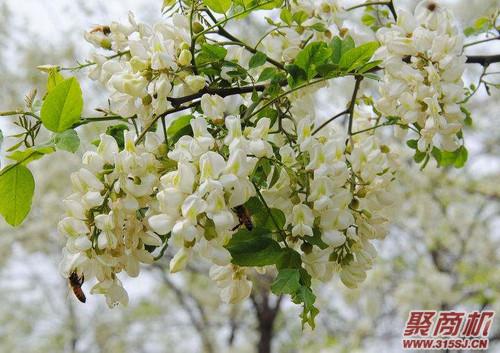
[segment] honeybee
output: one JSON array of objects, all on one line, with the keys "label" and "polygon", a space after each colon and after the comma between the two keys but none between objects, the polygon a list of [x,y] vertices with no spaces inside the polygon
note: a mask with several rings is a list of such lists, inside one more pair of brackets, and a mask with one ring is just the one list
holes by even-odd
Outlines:
[{"label": "honeybee", "polygon": [[109,26],[102,25],[101,25],[93,27],[90,31],[90,33],[102,32],[104,35],[108,35],[112,32],[111,31]]},{"label": "honeybee", "polygon": [[84,276],[80,277],[78,275],[74,270],[69,277],[69,283],[75,295],[80,302],[84,303],[86,302],[86,298],[84,293],[81,287],[84,282]]},{"label": "honeybee", "polygon": [[239,221],[239,223],[233,230],[237,229],[239,226],[243,225],[245,226],[247,230],[251,231],[253,228],[253,224],[251,218],[251,216],[247,208],[242,205],[234,207],[234,210],[238,217]]}]

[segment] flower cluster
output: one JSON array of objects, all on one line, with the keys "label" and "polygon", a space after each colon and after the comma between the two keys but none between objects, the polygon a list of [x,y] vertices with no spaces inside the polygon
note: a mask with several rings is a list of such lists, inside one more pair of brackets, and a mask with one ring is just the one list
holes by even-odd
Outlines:
[{"label": "flower cluster", "polygon": [[462,76],[466,59],[462,52],[462,38],[454,24],[450,13],[431,1],[423,1],[417,7],[413,15],[403,10],[399,10],[397,23],[389,28],[382,28],[377,33],[377,37],[382,44],[375,56],[383,59],[384,79],[380,87],[381,98],[376,103],[377,109],[383,114],[390,117],[399,117],[404,125],[413,125],[419,131],[418,150],[428,152],[435,146],[446,151],[455,151],[460,145],[459,137],[465,117],[460,108],[460,103],[463,99],[463,87]]},{"label": "flower cluster", "polygon": [[[61,269],[65,277],[76,276],[98,280],[91,292],[105,294],[109,305],[126,304],[128,296],[116,274],[125,272],[132,277],[138,276],[140,263],[148,264],[154,261],[154,254],[162,256],[167,248],[172,255],[169,266],[171,274],[184,270],[190,261],[203,259],[211,263],[210,276],[220,289],[221,300],[236,304],[250,295],[252,270],[268,270],[239,263],[230,247],[243,234],[255,235],[252,228],[264,229],[267,242],[272,244],[277,258],[286,253],[296,255],[295,269],[306,276],[300,284],[310,282],[310,278],[327,281],[336,273],[347,287],[353,288],[363,281],[377,254],[371,240],[384,238],[389,220],[388,211],[395,198],[393,183],[397,169],[395,154],[375,135],[373,112],[355,104],[350,123],[357,129],[371,132],[349,136],[332,125],[319,123],[312,108],[316,92],[327,85],[326,81],[312,84],[292,94],[265,110],[259,107],[258,97],[241,94],[225,97],[214,94],[202,94],[201,90],[222,92],[233,82],[234,66],[249,67],[250,55],[243,46],[232,45],[222,51],[225,60],[215,65],[223,82],[220,88],[211,76],[214,71],[194,70],[192,66],[192,27],[185,15],[175,14],[170,22],[149,26],[137,23],[131,14],[128,24],[115,23],[92,30],[85,37],[102,50],[111,50],[116,54],[109,56],[95,54],[91,77],[103,83],[110,92],[110,111],[124,117],[136,116],[145,139],[138,144],[132,133],[125,132],[123,147],[112,137],[103,133],[97,152],[86,152],[83,158],[84,167],[72,176],[75,193],[65,201],[68,211],[58,228],[68,237]],[[292,61],[300,50],[304,39],[326,40],[341,20],[336,6],[325,4],[318,11],[305,1],[291,15],[296,23],[280,30],[278,38],[288,31],[296,33],[287,37],[288,43],[269,51],[269,55],[286,62]],[[408,64],[386,44],[385,49],[391,53],[386,62],[398,61],[422,77],[418,87],[402,81],[408,94],[415,88],[424,95],[435,89],[440,94],[448,94],[446,85],[429,80],[429,69],[422,66],[423,56],[415,54]],[[158,133],[147,132],[173,106],[174,98],[191,97],[196,108],[180,119],[168,117],[161,142]],[[252,206],[272,220],[273,225],[248,211]],[[396,79],[396,73],[387,67],[386,85]],[[273,46],[273,35],[262,39],[262,46]],[[175,128],[177,123],[186,125],[173,135],[169,125]],[[204,49],[194,42],[194,53],[202,53]],[[265,264],[275,264],[279,271],[277,259],[266,259]],[[383,112],[384,97],[376,108]],[[284,21],[291,21],[286,13],[281,16]],[[397,110],[406,108],[397,100]],[[396,32],[397,26],[386,33]]]},{"label": "flower cluster", "polygon": [[[149,121],[153,116],[162,114],[172,107],[167,98],[183,96],[197,92],[205,86],[205,80],[203,76],[193,74],[191,66],[192,55],[189,44],[191,40],[189,19],[181,14],[176,14],[167,22],[156,23],[153,27],[143,23],[137,23],[134,16],[129,14],[129,23],[125,24],[114,22],[108,26],[100,26],[86,33],[85,38],[101,51],[94,53],[92,58],[95,63],[89,76],[106,86],[110,93],[111,110],[123,116],[137,115],[142,121]],[[103,50],[115,52],[115,55],[107,55]]]},{"label": "flower cluster", "polygon": [[68,238],[63,253],[63,259],[61,263],[61,272],[67,279],[73,272],[85,279],[97,278],[98,283],[92,288],[91,293],[105,294],[109,307],[118,303],[127,304],[128,296],[116,274],[124,270],[131,277],[139,276],[139,263],[153,263],[153,255],[144,247],[149,246],[156,247],[162,244],[161,238],[147,229],[143,213],[151,201],[151,196],[158,183],[159,164],[156,155],[159,151],[160,143],[155,134],[148,132],[144,145],[134,146],[134,134],[125,131],[124,141],[125,147],[120,152],[117,140],[103,133],[97,151],[87,151],[83,157],[83,168],[72,174],[71,179],[74,191],[64,202],[67,215],[59,223],[58,230]]},{"label": "flower cluster", "polygon": [[[259,157],[272,156],[271,146],[266,140],[271,120],[266,118],[260,119],[254,128],[249,128],[243,133],[239,117],[229,116],[225,117],[225,136],[223,140],[216,140],[208,130],[208,124],[205,116],[199,116],[192,119],[190,123],[194,136],[184,135],[176,142],[175,148],[168,153],[168,158],[176,163],[176,168],[161,176],[161,186],[157,196],[156,212],[148,220],[149,225],[156,233],[164,235],[170,234],[172,244],[179,249],[170,263],[170,272],[182,271],[194,251],[218,266],[230,266],[223,270],[213,270],[213,277],[219,282],[233,270],[230,264],[231,258],[230,253],[224,247],[238,226],[239,219],[235,209],[242,205],[255,195],[255,189],[250,178]],[[242,299],[240,295],[234,294],[241,283],[247,284],[243,269],[234,269],[235,276],[243,282],[233,281],[221,294],[224,301],[231,302]],[[215,114],[209,101],[219,101],[220,97],[204,96],[202,105],[208,117]]]},{"label": "flower cluster", "polygon": [[[282,167],[279,178],[273,186],[261,191],[270,206],[281,210],[287,217],[285,228],[289,233],[289,242],[301,254],[303,263],[307,271],[314,278],[325,281],[330,279],[334,272],[340,272],[341,279],[346,286],[354,287],[366,277],[365,273],[371,266],[377,252],[369,240],[383,238],[387,232],[388,219],[385,211],[395,200],[393,182],[397,167],[396,156],[390,152],[389,147],[382,145],[375,135],[354,136],[346,143],[344,135],[332,128],[324,128],[317,134],[313,134],[315,125],[313,118],[304,118],[296,123],[297,143],[282,144],[278,152]],[[373,126],[366,114],[357,117],[355,126],[360,129]]]}]

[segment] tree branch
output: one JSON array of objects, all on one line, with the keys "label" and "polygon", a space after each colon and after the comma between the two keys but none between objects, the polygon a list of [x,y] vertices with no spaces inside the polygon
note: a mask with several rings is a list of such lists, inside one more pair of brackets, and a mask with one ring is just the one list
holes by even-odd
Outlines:
[{"label": "tree branch", "polygon": [[347,109],[335,115],[326,121],[322,124],[316,129],[312,132],[312,135],[314,135],[320,131],[320,130],[333,121],[342,116],[345,114],[346,114],[350,111]]},{"label": "tree branch", "polygon": [[206,87],[196,93],[189,95],[181,97],[176,98],[172,97],[168,97],[167,100],[172,103],[173,107],[179,106],[184,103],[189,102],[193,100],[201,97],[205,94],[216,94],[222,97],[238,94],[252,93],[254,91],[263,91],[267,86],[262,84],[261,85],[249,86],[238,87],[218,88],[214,88]]},{"label": "tree branch", "polygon": [[488,66],[493,63],[497,63],[500,62],[500,54],[496,54],[498,55],[468,55],[467,58],[466,63],[475,63],[480,64],[484,66]]},{"label": "tree branch", "polygon": [[348,110],[349,115],[348,134],[350,136],[352,135],[352,131],[353,119],[354,111],[357,95],[360,85],[361,81],[363,80],[363,76],[356,76],[356,79],[352,97],[351,100]]}]

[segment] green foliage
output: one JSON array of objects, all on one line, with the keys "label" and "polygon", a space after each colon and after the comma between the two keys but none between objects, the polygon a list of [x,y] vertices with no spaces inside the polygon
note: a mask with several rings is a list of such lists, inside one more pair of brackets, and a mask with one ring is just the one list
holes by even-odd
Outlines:
[{"label": "green foliage", "polygon": [[460,109],[465,115],[466,116],[464,120],[464,124],[467,126],[472,126],[473,120],[472,122],[471,112],[467,109],[465,105],[462,105],[461,104]]},{"label": "green foliage", "polygon": [[379,46],[378,42],[369,42],[357,47],[353,48],[345,52],[341,57],[339,63],[340,68],[347,70],[347,72],[353,71],[365,65],[370,59]]},{"label": "green foliage", "polygon": [[307,45],[304,49],[300,51],[294,61],[294,64],[304,71],[306,74],[307,81],[311,79],[317,74],[317,67],[321,65],[326,63],[332,54],[332,50],[326,43],[322,42],[312,42]]},{"label": "green foliage", "polygon": [[[284,214],[281,210],[274,208],[270,208],[269,213],[267,209],[257,197],[251,197],[245,204],[245,206],[249,211],[252,216],[253,222],[258,226],[262,227],[271,231],[277,231],[282,230],[286,222],[286,218]],[[277,226],[273,223],[276,222]]]},{"label": "green foliage", "polygon": [[233,263],[240,266],[263,266],[275,264],[278,258],[282,255],[283,251],[279,244],[273,239],[267,229],[259,227],[255,227],[252,231],[242,229],[235,233],[225,248],[231,253]]},{"label": "green foliage", "polygon": [[312,329],[316,328],[315,327],[315,318],[319,312],[319,311],[314,305],[316,298],[310,287],[306,286],[301,286],[298,290],[292,297],[292,301],[297,304],[302,303],[303,305],[303,311],[301,314],[302,324],[303,328],[305,324],[309,324]]},{"label": "green foliage", "polygon": [[[468,158],[468,152],[465,146],[463,145],[456,150],[452,152],[446,151],[441,150],[434,146],[431,151],[431,155],[433,156],[437,163],[438,167],[448,167],[453,166],[456,168],[463,168]],[[427,162],[429,154],[427,152],[419,151],[417,147],[418,141],[413,139],[406,142],[407,146],[416,151],[413,158],[416,163],[419,163],[424,162],[423,168]]]},{"label": "green foliage", "polygon": [[57,149],[67,151],[73,153],[77,151],[80,145],[80,140],[76,131],[72,129],[70,129],[60,133],[56,133],[52,138],[52,140],[55,145]]},{"label": "green foliage", "polygon": [[3,195],[0,199],[0,213],[11,226],[17,226],[21,224],[28,214],[31,208],[31,204],[34,191],[34,180],[32,174],[28,168],[21,164],[8,166],[0,172],[0,195]]},{"label": "green foliage", "polygon": [[37,160],[43,157],[44,155],[49,154],[55,151],[54,147],[50,144],[45,145],[34,146],[21,151],[16,151],[7,156],[10,159],[16,161],[22,165],[26,165],[32,161]]},{"label": "green foliage", "polygon": [[464,29],[464,34],[467,36],[472,36],[487,32],[489,30],[494,28],[494,25],[489,17],[480,17],[474,21],[473,25]]},{"label": "green foliage", "polygon": [[194,117],[193,115],[182,115],[184,116],[177,117],[169,126],[167,130],[167,135],[169,139],[169,144],[175,144],[182,136],[187,135],[192,136],[193,132],[191,127],[190,122]]},{"label": "green foliage", "polygon": [[202,44],[201,51],[201,55],[210,60],[207,61],[218,61],[222,60],[226,57],[227,53],[227,49],[221,46],[217,45],[208,44],[204,43],[206,44]]},{"label": "green foliage", "polygon": [[286,294],[292,294],[296,292],[300,287],[300,273],[298,269],[294,268],[286,268],[279,271],[278,275],[273,283],[271,287],[272,292],[277,295]]},{"label": "green foliage", "polygon": [[355,47],[355,45],[354,41],[352,37],[348,36],[344,39],[339,38],[341,37],[336,36],[331,40],[332,54],[331,61],[335,64],[339,64],[341,58],[346,52]]},{"label": "green foliage", "polygon": [[80,120],[83,107],[83,101],[81,88],[76,78],[72,77],[57,84],[46,96],[41,109],[41,121],[46,128],[54,132],[61,132],[70,128]]},{"label": "green foliage", "polygon": [[278,73],[277,69],[270,67],[268,67],[263,69],[258,79],[258,82],[265,81],[274,78],[277,73]]},{"label": "green foliage", "polygon": [[261,66],[266,62],[267,58],[267,56],[263,53],[259,51],[257,51],[251,58],[249,62],[249,67],[250,69],[255,68]]},{"label": "green foliage", "polygon": [[120,149],[123,149],[125,144],[124,137],[124,131],[130,130],[128,126],[124,124],[116,124],[118,125],[114,125],[107,127],[106,132],[106,134],[112,136],[116,141]]},{"label": "green foliage", "polygon": [[280,15],[280,19],[285,23],[288,25],[291,25],[293,20],[292,15],[289,9],[287,8],[285,8],[281,10]]},{"label": "green foliage", "polygon": [[343,75],[351,72],[364,73],[380,64],[380,61],[369,62],[379,45],[377,42],[368,42],[356,48],[352,38],[348,36],[344,40],[337,36],[332,39],[330,44],[323,42],[314,42],[310,43],[302,50],[299,53],[292,64],[285,67],[289,74],[288,80],[289,84],[292,88],[297,86],[318,76],[330,78]]},{"label": "green foliage", "polygon": [[203,3],[211,10],[217,13],[221,13],[222,14],[227,12],[231,6],[231,0],[203,0]]},{"label": "green foliage", "polygon": [[440,150],[436,148],[433,148],[432,153],[437,162],[439,167],[446,167],[453,166],[456,168],[463,168],[468,158],[468,152],[465,146],[461,145],[457,150],[452,152],[444,151]]},{"label": "green foliage", "polygon": [[58,84],[64,81],[64,78],[56,68],[54,68],[49,71],[47,82],[47,92],[51,92]]}]

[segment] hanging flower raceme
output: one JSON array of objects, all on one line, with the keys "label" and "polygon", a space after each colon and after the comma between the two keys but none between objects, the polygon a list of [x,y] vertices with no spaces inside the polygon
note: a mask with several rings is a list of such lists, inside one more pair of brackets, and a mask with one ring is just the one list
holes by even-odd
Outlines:
[{"label": "hanging flower raceme", "polygon": [[[188,18],[180,14],[175,14],[169,21],[158,23],[152,26],[142,23],[137,23],[134,15],[129,13],[129,22],[125,24],[114,22],[109,26],[103,26],[97,27],[86,33],[85,38],[97,48],[98,52],[93,54],[93,60],[95,64],[90,74],[91,78],[105,85],[110,92],[111,110],[123,116],[130,116],[137,115],[145,125],[154,116],[164,113],[173,107],[167,98],[174,98],[197,92],[205,86],[205,79],[201,76],[194,74],[190,66],[192,58],[192,54],[190,50],[190,27]],[[116,54],[107,55],[110,51]]]},{"label": "hanging flower raceme", "polygon": [[59,231],[67,237],[67,241],[61,266],[61,273],[68,278],[74,273],[88,280],[96,278],[98,283],[90,290],[94,293],[105,294],[109,306],[119,303],[127,304],[128,296],[116,274],[124,270],[131,277],[138,277],[140,263],[153,263],[153,256],[146,250],[147,246],[156,247],[162,244],[161,238],[147,229],[145,212],[152,200],[151,196],[159,181],[159,165],[156,155],[159,149],[160,142],[154,133],[148,133],[144,144],[135,146],[133,133],[125,132],[123,148],[120,152],[117,140],[103,133],[97,151],[86,152],[83,157],[83,167],[71,176],[74,193],[64,201],[67,211],[66,217],[59,222]]},{"label": "hanging flower raceme", "polygon": [[455,151],[461,144],[461,130],[464,124],[465,115],[461,110],[460,103],[464,98],[464,89],[462,79],[466,58],[462,53],[463,41],[461,34],[455,26],[450,12],[431,1],[421,1],[413,14],[399,9],[397,23],[388,28],[381,28],[376,35],[382,45],[374,56],[383,59],[384,78],[380,88],[381,97],[376,103],[376,108],[387,117],[399,117],[402,126],[410,126],[418,132],[418,142],[416,148],[421,152],[430,153],[434,146],[445,151]]}]

